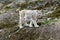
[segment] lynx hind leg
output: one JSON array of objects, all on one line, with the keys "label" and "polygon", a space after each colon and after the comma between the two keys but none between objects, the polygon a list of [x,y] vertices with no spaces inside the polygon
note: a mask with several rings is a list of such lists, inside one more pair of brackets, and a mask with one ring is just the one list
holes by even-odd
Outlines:
[{"label": "lynx hind leg", "polygon": [[19,28],[23,28],[22,22],[23,24],[23,19],[21,15],[23,14],[21,13],[23,12],[19,11]]},{"label": "lynx hind leg", "polygon": [[23,22],[22,20],[19,20],[19,28],[23,28],[23,24],[22,26]]},{"label": "lynx hind leg", "polygon": [[30,21],[29,27],[34,27],[32,25],[32,21]]}]

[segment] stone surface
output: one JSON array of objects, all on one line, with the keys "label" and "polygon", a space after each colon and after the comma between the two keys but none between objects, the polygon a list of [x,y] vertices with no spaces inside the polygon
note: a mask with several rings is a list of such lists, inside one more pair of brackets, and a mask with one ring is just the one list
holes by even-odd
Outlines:
[{"label": "stone surface", "polygon": [[0,4],[0,11],[4,5],[1,3]]},{"label": "stone surface", "polygon": [[11,10],[6,13],[0,14],[0,28],[11,27],[16,26],[14,25],[18,25],[19,20],[19,16],[17,15],[19,15],[16,11],[12,10]]},{"label": "stone surface", "polygon": [[18,27],[14,27],[8,28],[0,29],[0,40],[60,40],[60,21],[58,21],[54,24],[47,25],[43,25],[38,28],[31,27],[33,28],[26,27],[22,29],[19,30]]},{"label": "stone surface", "polygon": [[[57,24],[47,25],[40,26],[39,28],[24,28],[19,31],[16,33],[10,36],[10,40],[60,40],[60,26],[58,26],[59,24],[59,22],[57,26]],[[56,21],[56,23],[57,23],[57,22]]]},{"label": "stone surface", "polygon": [[[57,17],[58,18],[57,16],[60,16],[60,0],[53,0],[51,1],[51,0],[29,0],[29,1],[28,0],[22,0],[22,1],[21,0],[18,0],[18,3],[17,0],[0,0],[0,7],[1,9],[0,9],[0,40],[60,40],[60,20],[54,24],[44,24],[42,23],[42,25],[40,25],[40,27],[38,28],[33,27],[34,28],[24,27],[25,28],[19,29],[18,24],[19,23],[19,14],[18,13],[18,11],[23,9],[30,9],[30,10],[34,9],[34,10],[37,10],[37,9],[39,10],[42,9],[42,10],[45,10],[43,13],[45,14],[46,11],[47,9],[48,11],[53,10],[55,7],[58,7],[57,10],[54,11],[50,16],[47,16],[51,18],[51,15],[52,15],[52,17],[56,18]],[[42,22],[44,21],[45,16],[43,16],[43,20],[42,17],[40,18],[39,23],[41,20],[42,19]],[[47,23],[47,20],[45,20],[45,22]],[[54,7],[51,9],[51,7]],[[17,3],[15,4],[15,2]],[[52,14],[54,14],[53,16]],[[21,2],[19,3],[19,2]],[[28,2],[27,2],[28,1]],[[59,7],[58,6],[59,6]],[[41,15],[40,15],[41,16]],[[56,17],[55,17],[56,16]],[[51,21],[50,21],[51,22]],[[41,23],[40,24],[41,24]]]}]

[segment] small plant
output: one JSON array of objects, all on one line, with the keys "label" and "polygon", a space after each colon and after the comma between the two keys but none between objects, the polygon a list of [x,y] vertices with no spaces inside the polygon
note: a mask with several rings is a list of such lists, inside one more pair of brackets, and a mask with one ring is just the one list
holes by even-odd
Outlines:
[{"label": "small plant", "polygon": [[45,19],[44,22],[44,24],[47,24],[51,21],[46,19]]},{"label": "small plant", "polygon": [[58,20],[50,19],[51,20],[45,19],[44,22],[44,24],[50,24],[56,22]]}]

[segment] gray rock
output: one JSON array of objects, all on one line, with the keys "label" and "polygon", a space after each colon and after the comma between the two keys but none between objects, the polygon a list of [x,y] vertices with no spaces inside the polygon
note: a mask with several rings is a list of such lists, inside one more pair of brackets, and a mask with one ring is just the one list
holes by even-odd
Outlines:
[{"label": "gray rock", "polygon": [[17,7],[15,2],[13,2],[9,4],[8,3],[7,7],[16,8]]},{"label": "gray rock", "polygon": [[10,40],[60,40],[60,27],[58,25],[60,24],[56,25],[58,24],[51,24],[49,25],[45,25],[41,26],[38,28],[27,28],[27,27],[22,29],[16,33],[12,35],[11,34]]},{"label": "gray rock", "polygon": [[0,9],[2,9],[4,5],[1,3],[0,4]]},{"label": "gray rock", "polygon": [[0,28],[4,27],[2,28],[7,27],[14,27],[12,26],[17,25],[19,20],[17,19],[19,19],[18,14],[16,11],[12,10],[10,11],[9,11],[6,13],[0,14]]},{"label": "gray rock", "polygon": [[1,30],[0,33],[0,40],[9,40],[8,35],[10,34],[4,29],[0,29]]}]

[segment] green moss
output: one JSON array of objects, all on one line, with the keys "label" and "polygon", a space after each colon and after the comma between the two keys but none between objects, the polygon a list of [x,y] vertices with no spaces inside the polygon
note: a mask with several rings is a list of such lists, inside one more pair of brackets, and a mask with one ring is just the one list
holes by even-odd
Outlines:
[{"label": "green moss", "polygon": [[20,4],[15,5],[18,7],[20,7]]},{"label": "green moss", "polygon": [[7,10],[12,9],[10,7],[6,7],[3,9]]},{"label": "green moss", "polygon": [[21,9],[24,9],[29,5],[25,3],[20,5]]}]

